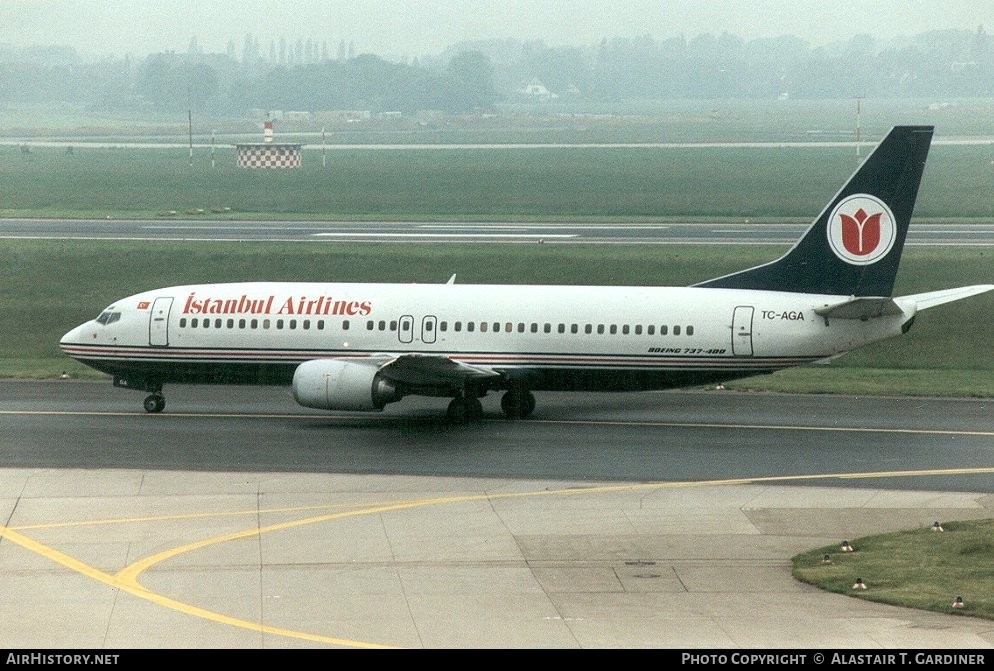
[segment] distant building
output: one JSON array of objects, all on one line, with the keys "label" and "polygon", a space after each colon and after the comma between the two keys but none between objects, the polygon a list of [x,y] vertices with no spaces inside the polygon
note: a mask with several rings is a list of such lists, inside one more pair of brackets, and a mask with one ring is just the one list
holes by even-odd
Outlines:
[{"label": "distant building", "polygon": [[518,94],[527,98],[540,101],[549,101],[557,98],[560,96],[550,91],[539,79],[535,78],[518,89]]},{"label": "distant building", "polygon": [[341,123],[355,123],[371,119],[371,112],[368,110],[322,110],[314,113],[313,117],[315,121],[338,124]]},{"label": "distant building", "polygon": [[309,121],[312,117],[312,113],[305,111],[286,111],[283,115],[283,121]]}]

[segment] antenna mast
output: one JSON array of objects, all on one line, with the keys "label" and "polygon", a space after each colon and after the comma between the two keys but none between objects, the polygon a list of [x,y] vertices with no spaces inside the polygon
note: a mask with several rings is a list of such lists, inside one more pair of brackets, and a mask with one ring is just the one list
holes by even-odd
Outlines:
[{"label": "antenna mast", "polygon": [[861,162],[860,146],[861,142],[861,104],[862,96],[856,96],[857,107],[856,114],[856,161]]}]

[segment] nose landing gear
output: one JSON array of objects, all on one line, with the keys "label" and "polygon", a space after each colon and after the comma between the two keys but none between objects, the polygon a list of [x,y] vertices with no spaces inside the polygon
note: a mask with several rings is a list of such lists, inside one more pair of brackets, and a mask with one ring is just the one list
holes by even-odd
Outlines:
[{"label": "nose landing gear", "polygon": [[162,383],[141,378],[127,378],[116,376],[112,379],[115,387],[149,392],[151,394],[145,398],[143,404],[144,410],[148,413],[159,413],[165,408],[165,400],[162,390]]}]

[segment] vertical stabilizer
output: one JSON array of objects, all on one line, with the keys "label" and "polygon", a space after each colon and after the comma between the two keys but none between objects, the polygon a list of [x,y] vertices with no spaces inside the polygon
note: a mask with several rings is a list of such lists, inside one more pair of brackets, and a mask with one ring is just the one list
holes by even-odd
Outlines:
[{"label": "vertical stabilizer", "polygon": [[894,283],[929,149],[934,128],[930,126],[898,126],[893,128],[829,203],[800,240],[781,258],[773,262],[697,284],[698,287],[746,289],[857,296],[891,296]]}]

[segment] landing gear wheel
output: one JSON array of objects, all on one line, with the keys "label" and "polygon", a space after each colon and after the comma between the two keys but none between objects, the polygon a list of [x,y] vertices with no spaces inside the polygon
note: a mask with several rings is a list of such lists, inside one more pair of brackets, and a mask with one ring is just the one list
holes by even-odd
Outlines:
[{"label": "landing gear wheel", "polygon": [[506,392],[501,399],[501,407],[506,416],[511,419],[523,419],[529,416],[534,410],[536,403],[534,396],[531,392],[521,389],[513,389]]},{"label": "landing gear wheel", "polygon": [[480,421],[483,417],[483,411],[482,402],[477,398],[466,398],[467,419],[471,421]]},{"label": "landing gear wheel", "polygon": [[454,424],[462,424],[468,421],[477,421],[483,418],[483,411],[482,404],[478,398],[457,397],[452,399],[447,409],[447,417],[450,422]]},{"label": "landing gear wheel", "polygon": [[151,413],[159,413],[165,408],[165,398],[161,395],[157,394],[153,394],[146,397],[143,404],[146,412]]}]

